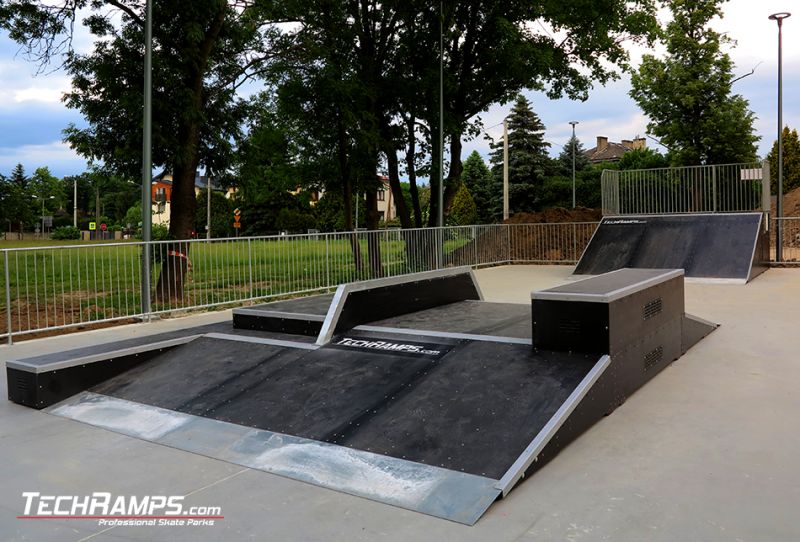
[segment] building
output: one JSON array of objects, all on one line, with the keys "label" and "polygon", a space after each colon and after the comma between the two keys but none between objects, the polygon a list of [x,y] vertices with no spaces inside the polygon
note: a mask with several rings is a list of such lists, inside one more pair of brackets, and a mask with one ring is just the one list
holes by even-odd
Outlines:
[{"label": "building", "polygon": [[605,162],[618,162],[626,152],[633,150],[646,148],[646,139],[641,137],[637,137],[632,140],[623,140],[619,143],[610,141],[604,136],[597,136],[597,142],[596,147],[585,151],[584,153],[590,163],[595,164]]},{"label": "building", "polygon": [[[169,225],[171,196],[173,181],[172,174],[165,173],[154,177],[151,186],[151,195],[153,206],[152,224]],[[208,189],[208,176],[196,174],[195,179],[195,197]],[[234,188],[226,191],[212,180],[211,183],[211,189],[218,192],[225,192],[225,197],[230,198],[235,192]]]},{"label": "building", "polygon": [[388,222],[396,218],[397,214],[394,198],[389,183],[389,178],[386,176],[378,176],[382,184],[377,193],[377,208],[380,220]]}]

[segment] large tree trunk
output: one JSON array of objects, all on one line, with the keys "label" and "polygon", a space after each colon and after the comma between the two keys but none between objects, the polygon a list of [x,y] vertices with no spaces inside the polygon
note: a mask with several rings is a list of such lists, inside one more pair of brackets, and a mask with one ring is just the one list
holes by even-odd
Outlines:
[{"label": "large tree trunk", "polygon": [[399,175],[398,160],[396,150],[389,145],[387,145],[384,152],[387,158],[389,182],[397,213],[402,228],[407,229],[413,227],[408,207],[403,195]]},{"label": "large tree trunk", "polygon": [[406,165],[410,188],[410,192],[414,217],[414,227],[419,228],[423,228],[422,216],[418,189],[416,181],[416,165],[415,161],[416,147],[416,136],[415,132],[416,118],[415,114],[410,114],[406,120],[406,133],[407,139],[406,158]]},{"label": "large tree trunk", "polygon": [[353,217],[353,194],[348,155],[347,150],[347,138],[345,129],[341,118],[339,116],[337,126],[337,150],[341,179],[342,192],[344,203],[344,217],[345,231],[348,232],[348,236],[354,261],[356,271],[360,274],[363,267],[363,261],[356,231],[357,225],[354,228]]},{"label": "large tree trunk", "polygon": [[[199,153],[201,137],[201,121],[205,107],[205,74],[208,67],[208,61],[224,25],[227,12],[227,5],[220,1],[216,15],[210,22],[203,38],[195,47],[186,48],[197,55],[186,60],[188,68],[183,79],[176,82],[182,92],[186,90],[190,92],[187,111],[177,127],[178,135],[178,147],[175,151],[173,159],[173,185],[172,189],[169,234],[170,238],[179,241],[189,239],[193,231],[196,212],[196,202],[194,188],[194,183],[199,163]],[[166,250],[161,251],[162,267],[155,293],[156,301],[179,300],[184,299],[184,288],[187,273],[190,267],[189,252],[189,242],[176,242],[161,246]]]},{"label": "large tree trunk", "polygon": [[461,175],[463,168],[461,157],[462,144],[460,138],[460,134],[455,134],[451,136],[450,147],[450,169],[446,180],[444,198],[444,213],[446,217],[449,213],[454,199],[460,185]]}]

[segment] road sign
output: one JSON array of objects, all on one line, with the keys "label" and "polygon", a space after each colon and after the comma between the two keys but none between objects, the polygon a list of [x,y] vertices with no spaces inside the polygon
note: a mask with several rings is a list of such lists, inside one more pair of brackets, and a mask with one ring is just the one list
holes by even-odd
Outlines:
[{"label": "road sign", "polygon": [[105,232],[107,229],[107,225],[105,223],[101,223],[100,228],[101,230]]},{"label": "road sign", "polygon": [[97,229],[97,225],[96,222],[90,222],[89,225],[89,229],[90,231],[94,231]]},{"label": "road sign", "polygon": [[236,229],[240,229],[241,227],[241,223],[239,222],[235,222],[234,221],[233,226]]},{"label": "road sign", "polygon": [[239,217],[241,214],[241,212],[239,208],[236,208],[234,211],[234,215],[235,217]]}]

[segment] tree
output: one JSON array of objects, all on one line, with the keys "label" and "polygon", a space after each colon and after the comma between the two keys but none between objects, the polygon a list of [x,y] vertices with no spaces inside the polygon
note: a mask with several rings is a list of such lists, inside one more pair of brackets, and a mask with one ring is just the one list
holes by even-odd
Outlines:
[{"label": "tree", "polygon": [[[800,140],[796,129],[790,130],[787,126],[783,128],[782,138],[783,142],[783,189],[784,193],[800,187]],[[770,165],[771,185],[771,193],[777,194],[778,160],[778,141],[776,140],[773,144],[772,148],[767,157]]]},{"label": "tree", "polygon": [[483,224],[492,223],[500,211],[502,194],[496,190],[493,176],[483,159],[477,151],[473,151],[463,163],[462,181],[471,195],[477,209],[476,221]]},{"label": "tree", "polygon": [[[545,127],[537,115],[533,112],[527,99],[519,94],[508,118],[508,150],[509,208],[511,213],[534,211],[538,205],[539,191],[546,175],[552,171],[551,159],[548,154],[549,143],[543,139]],[[502,186],[504,153],[503,141],[491,145],[493,150],[491,156],[492,169],[495,179],[495,184]]]},{"label": "tree", "polygon": [[756,136],[753,131],[754,114],[749,110],[749,103],[741,95],[732,94],[733,66],[730,56],[720,50],[721,45],[731,43],[730,39],[710,28],[709,21],[716,16],[722,17],[721,0],[676,0],[669,3],[673,18],[665,29],[666,57],[662,59],[646,54],[638,71],[633,74],[631,95],[650,120],[647,129],[673,151],[672,158],[675,165],[719,164],[756,161]]},{"label": "tree", "polygon": [[557,161],[557,166],[559,174],[567,176],[571,176],[573,169],[573,154],[574,156],[574,165],[576,173],[581,171],[590,164],[588,158],[585,154],[585,150],[579,139],[575,136],[570,136],[570,138],[559,154]]},{"label": "tree", "polygon": [[36,223],[40,208],[37,212],[29,190],[30,179],[26,176],[23,164],[17,164],[8,178],[4,177],[0,178],[2,182],[2,204],[3,218],[10,230],[17,229],[22,232],[25,224],[32,224]]},{"label": "tree", "polygon": [[457,192],[453,202],[450,214],[448,216],[448,225],[461,226],[475,224],[477,220],[478,214],[476,204],[468,189],[463,182]]},{"label": "tree", "polygon": [[[170,236],[174,239],[188,239],[193,229],[195,217],[194,178],[200,165],[218,172],[227,168],[232,148],[231,142],[240,129],[244,110],[236,96],[237,87],[260,71],[269,57],[272,27],[267,4],[240,0],[195,0],[189,5],[181,0],[163,0],[154,3],[153,32],[153,165],[173,173]],[[64,97],[67,105],[81,112],[89,123],[85,129],[72,125],[65,131],[66,141],[89,160],[103,160],[105,167],[128,179],[141,176],[144,16],[145,2],[138,0],[61,0],[56,2],[29,0],[9,0],[0,6],[0,26],[8,30],[11,38],[24,45],[29,57],[43,64],[61,58],[72,77],[73,90]],[[178,254],[166,258],[156,292],[157,298],[182,297],[187,259],[180,254],[188,249],[187,245],[168,252]],[[71,29],[82,7],[90,11],[83,21],[96,39],[92,53],[81,55],[71,49]]]},{"label": "tree", "polygon": [[645,148],[641,148],[625,152],[617,164],[617,169],[624,170],[665,168],[669,166],[669,162],[668,158],[653,149]]}]

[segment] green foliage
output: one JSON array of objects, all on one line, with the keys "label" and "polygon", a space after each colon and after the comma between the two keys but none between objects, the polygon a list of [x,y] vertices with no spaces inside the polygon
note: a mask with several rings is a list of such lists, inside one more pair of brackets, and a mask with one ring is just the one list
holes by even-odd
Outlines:
[{"label": "green foliage", "polygon": [[[546,176],[552,173],[553,167],[548,153],[549,143],[544,140],[545,127],[537,115],[531,110],[529,101],[519,94],[508,118],[508,159],[509,181],[509,206],[511,214],[522,212],[531,212],[539,208],[539,191]],[[502,193],[504,149],[502,141],[491,145],[493,150],[491,156],[492,170],[495,180],[495,186],[499,185]]]},{"label": "green foliage", "polygon": [[[784,193],[800,187],[800,140],[796,129],[791,130],[784,126],[782,135],[783,145],[783,189]],[[770,166],[771,184],[771,194],[777,194],[778,162],[778,141],[776,140],[773,144],[772,148],[767,157]]]},{"label": "green foliage", "polygon": [[254,200],[240,203],[242,229],[241,234],[246,235],[270,235],[281,231],[304,232],[308,224],[314,224],[312,211],[304,198],[297,197],[285,191],[278,190],[271,192],[260,192]]},{"label": "green foliage", "polygon": [[[560,207],[568,209],[572,208],[572,178],[564,176],[553,176],[545,179],[541,191],[540,204],[542,209],[554,207]],[[601,170],[589,167],[576,174],[575,189],[577,206],[592,208],[599,208],[601,204],[600,175]]]},{"label": "green foliage", "polygon": [[466,185],[462,183],[457,192],[449,214],[447,220],[447,225],[459,226],[475,224],[477,222],[478,214],[476,204]]},{"label": "green foliage", "polygon": [[502,199],[502,193],[495,190],[495,184],[491,172],[477,151],[473,151],[464,162],[462,174],[462,181],[471,195],[477,209],[476,222],[483,224],[492,223],[497,215],[501,213]]},{"label": "green foliage", "polygon": [[[338,192],[325,192],[314,208],[315,220],[315,227],[321,231],[325,232],[336,231],[343,231],[347,228],[344,213],[344,205],[342,195]],[[358,202],[359,208],[358,212],[359,216],[359,227],[364,227],[365,223],[366,208],[363,196]]]},{"label": "green foliage", "polygon": [[[226,198],[222,193],[212,190],[211,204],[211,234],[213,238],[225,238],[235,236],[235,230],[233,226],[234,218],[233,212],[236,207],[236,203]],[[205,238],[206,234],[208,203],[207,191],[202,191],[197,197],[197,208],[194,228],[198,237]]]},{"label": "green foliage", "polygon": [[579,139],[575,136],[570,136],[570,138],[559,154],[557,161],[557,171],[559,175],[571,176],[573,168],[573,150],[574,152],[574,161],[575,171],[578,173],[590,165],[588,157],[584,154],[585,150]]},{"label": "green foliage", "polygon": [[69,226],[63,226],[61,227],[55,228],[51,234],[51,239],[56,240],[75,240],[80,239],[81,235],[80,231],[77,227]]},{"label": "green foliage", "polygon": [[36,222],[41,209],[36,212],[36,201],[32,199],[29,189],[29,179],[25,174],[23,164],[17,164],[9,177],[0,176],[0,217],[3,221],[3,228],[8,224],[9,229],[19,230],[20,226],[30,225]]},{"label": "green foliage", "polygon": [[654,150],[647,148],[636,149],[626,152],[617,163],[617,168],[621,170],[648,169],[669,167],[670,164],[668,158]]},{"label": "green foliage", "polygon": [[753,131],[754,114],[749,109],[749,103],[740,95],[732,93],[733,65],[729,55],[721,51],[721,46],[732,43],[730,39],[710,28],[709,23],[714,17],[721,16],[720,0],[673,0],[669,5],[673,18],[665,30],[667,54],[663,60],[646,54],[638,71],[633,74],[631,95],[649,118],[648,131],[656,136],[670,149],[673,165],[719,164],[756,161],[756,136]]}]

